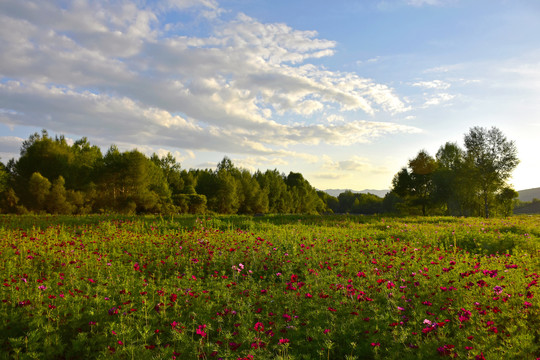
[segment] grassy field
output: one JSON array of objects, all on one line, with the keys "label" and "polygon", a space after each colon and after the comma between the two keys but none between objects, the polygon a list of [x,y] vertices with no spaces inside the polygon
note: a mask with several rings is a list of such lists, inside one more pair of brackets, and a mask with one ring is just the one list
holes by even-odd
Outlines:
[{"label": "grassy field", "polygon": [[430,359],[444,357],[467,359],[536,359],[540,357],[540,216],[519,216],[503,219],[451,218],[394,218],[357,216],[151,217],[90,216],[86,217],[0,216],[0,359],[162,359]]}]

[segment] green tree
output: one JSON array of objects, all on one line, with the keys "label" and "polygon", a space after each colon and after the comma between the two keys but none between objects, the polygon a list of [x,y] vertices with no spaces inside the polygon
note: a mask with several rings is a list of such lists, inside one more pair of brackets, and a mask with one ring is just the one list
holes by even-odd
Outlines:
[{"label": "green tree", "polygon": [[42,176],[39,172],[34,172],[31,176],[28,185],[28,189],[29,193],[32,197],[31,205],[28,207],[30,210],[39,211],[45,210],[46,201],[48,198],[51,186],[50,182],[47,178]]},{"label": "green tree", "polygon": [[64,186],[65,182],[64,177],[60,176],[55,180],[53,181],[52,185],[48,194],[46,198],[46,208],[49,213],[54,214],[70,214],[73,209],[72,205],[67,201],[66,190]]},{"label": "green tree", "polygon": [[404,198],[410,207],[420,207],[422,215],[426,216],[428,208],[432,202],[432,195],[434,191],[433,176],[437,167],[436,160],[428,154],[425,150],[421,150],[414,159],[409,160],[408,164],[408,168],[402,168],[394,177],[392,182],[393,190],[395,193]]},{"label": "green tree", "polygon": [[248,170],[245,169],[241,171],[239,182],[240,185],[239,190],[239,198],[240,202],[238,212],[244,214],[249,214],[264,213],[268,212],[268,195],[260,186],[256,179]]},{"label": "green tree", "polygon": [[466,183],[469,180],[465,168],[465,152],[455,143],[448,142],[440,147],[436,154],[437,168],[433,176],[434,187],[435,187],[433,196],[435,203],[440,204],[444,207],[444,212],[449,215],[457,215],[461,216],[467,214],[466,205],[469,194],[467,194],[470,188]]},{"label": "green tree", "polygon": [[513,210],[515,201],[519,196],[518,192],[508,186],[503,188],[496,194],[497,203],[500,214],[505,217],[512,215]]},{"label": "green tree", "polygon": [[316,190],[309,183],[303,176],[301,173],[290,172],[286,179],[287,188],[291,195],[291,202],[292,206],[291,208],[294,213],[317,213],[322,209],[324,209],[324,204],[317,194]]},{"label": "green tree", "polygon": [[166,180],[169,188],[172,194],[179,194],[183,192],[184,186],[184,181],[182,177],[181,166],[170,152],[167,155],[160,158],[155,154],[152,155],[151,159],[153,163],[161,169]]},{"label": "green tree", "polygon": [[324,204],[324,209],[322,209],[321,213],[335,213],[339,211],[339,201],[337,197],[332,196],[325,192],[321,190],[317,190],[317,194]]},{"label": "green tree", "polygon": [[279,173],[277,169],[273,170],[268,170],[264,173],[257,171],[254,175],[262,190],[268,196],[268,212],[273,214],[280,213],[291,213],[291,196],[288,190],[284,175]]},{"label": "green tree", "polygon": [[211,200],[212,206],[218,213],[227,214],[233,214],[237,213],[240,205],[238,190],[238,185],[236,180],[232,173],[233,173],[232,169],[221,168],[216,173],[216,190],[215,195]]},{"label": "green tree", "polygon": [[490,215],[490,210],[495,199],[495,195],[507,185],[506,180],[510,177],[512,172],[518,164],[517,149],[513,141],[509,141],[499,129],[495,127],[488,129],[480,127],[473,127],[464,137],[467,163],[470,165],[470,178],[473,179],[483,203],[483,214],[487,219]]},{"label": "green tree", "polygon": [[129,151],[122,153],[113,144],[104,157],[100,177],[100,188],[99,192],[101,196],[99,204],[103,207],[126,213],[137,212],[160,212],[162,206],[170,201],[170,192],[162,170],[143,154],[136,150]]},{"label": "green tree", "polygon": [[89,143],[86,137],[83,137],[75,142],[71,147],[71,151],[73,154],[73,160],[69,167],[68,171],[64,174],[69,188],[75,190],[86,191],[93,187],[93,185],[97,180],[98,173],[97,172],[103,161],[103,156],[100,148]]}]

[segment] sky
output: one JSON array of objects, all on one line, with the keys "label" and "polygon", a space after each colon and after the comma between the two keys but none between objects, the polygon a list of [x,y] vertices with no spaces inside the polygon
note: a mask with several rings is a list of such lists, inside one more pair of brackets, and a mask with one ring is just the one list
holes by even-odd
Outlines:
[{"label": "sky", "polygon": [[105,153],[113,143],[122,150],[136,149],[148,155],[172,153],[183,169],[212,168],[227,155],[236,166],[252,171],[274,169],[284,173],[299,172],[317,189],[389,189],[393,176],[423,149],[433,156],[446,141],[463,145],[463,137],[474,126],[499,128],[516,145],[520,162],[509,182],[518,190],[540,187],[540,165],[538,145],[540,133],[540,1],[534,0],[245,0],[101,0],[0,0],[0,162],[18,157],[22,141],[45,128],[51,136],[64,135],[70,142],[85,137]]}]

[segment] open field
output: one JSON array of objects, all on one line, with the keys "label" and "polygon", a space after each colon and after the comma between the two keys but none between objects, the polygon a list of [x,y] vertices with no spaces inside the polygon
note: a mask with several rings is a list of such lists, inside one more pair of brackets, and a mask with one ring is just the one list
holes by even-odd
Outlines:
[{"label": "open field", "polygon": [[0,216],[0,358],[29,359],[74,359],[87,358],[150,359],[154,358],[199,359],[428,359],[444,357],[467,359],[535,359],[540,357],[540,216],[519,216],[503,219],[451,218],[394,218],[342,216],[182,217],[120,217],[104,216],[70,217]]}]

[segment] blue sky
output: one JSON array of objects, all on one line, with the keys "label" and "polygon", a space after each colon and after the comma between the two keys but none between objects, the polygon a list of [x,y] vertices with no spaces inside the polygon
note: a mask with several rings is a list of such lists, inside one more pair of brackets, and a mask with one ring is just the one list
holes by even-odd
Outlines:
[{"label": "blue sky", "polygon": [[171,152],[185,169],[213,167],[226,155],[238,166],[253,171],[271,169],[301,172],[316,188],[389,189],[393,175],[423,148],[433,155],[447,141],[462,144],[463,136],[472,126],[497,127],[517,146],[521,162],[510,181],[517,190],[540,186],[540,164],[537,157],[540,121],[540,2],[533,0],[448,0],[290,1],[208,0],[120,1],[0,0],[0,155],[3,162],[18,155],[22,140],[42,129],[75,140],[85,136],[105,151],[112,143],[125,150],[136,148],[148,154]]}]

